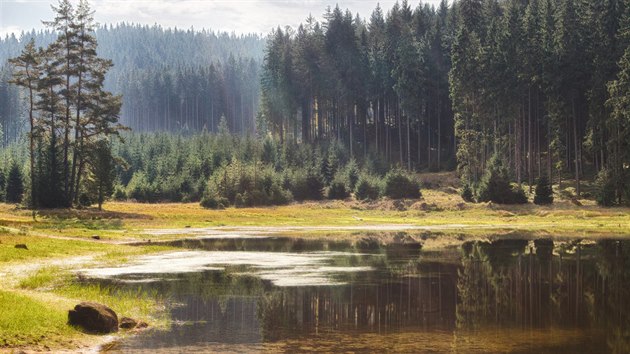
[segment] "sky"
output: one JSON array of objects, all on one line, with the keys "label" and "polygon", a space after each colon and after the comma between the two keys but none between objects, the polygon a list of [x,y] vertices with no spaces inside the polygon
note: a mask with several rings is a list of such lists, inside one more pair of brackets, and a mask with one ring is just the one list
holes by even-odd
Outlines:
[{"label": "sky", "polygon": [[[203,28],[226,32],[268,34],[272,28],[288,26],[296,27],[311,14],[320,21],[327,6],[333,7],[337,4],[343,9],[349,9],[354,14],[359,13],[361,17],[368,18],[378,2],[385,12],[393,6],[395,0],[253,0],[91,0],[90,4],[95,11],[95,20],[101,24],[113,24],[123,22],[153,25],[158,24],[164,27],[176,27],[182,29],[192,28],[199,30]],[[22,31],[33,29],[42,29],[41,20],[51,20],[53,15],[50,5],[57,4],[57,0],[0,0],[0,37],[13,32],[17,35]],[[424,0],[422,4],[427,3],[437,6],[441,0]],[[409,1],[413,8],[419,4],[419,0]]]}]

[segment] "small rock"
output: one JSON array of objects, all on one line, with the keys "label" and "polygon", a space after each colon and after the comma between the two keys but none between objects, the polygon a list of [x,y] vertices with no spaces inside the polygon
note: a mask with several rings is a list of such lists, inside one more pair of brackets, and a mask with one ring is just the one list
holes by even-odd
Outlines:
[{"label": "small rock", "polygon": [[187,225],[183,227],[187,228],[191,228],[191,226],[189,225]]},{"label": "small rock", "polygon": [[123,317],[120,319],[119,326],[120,328],[125,329],[130,329],[135,328],[138,324],[138,322],[134,319],[127,317]]},{"label": "small rock", "polygon": [[105,334],[119,331],[118,330],[118,318],[115,312],[107,306],[98,303],[90,302],[82,302],[74,307],[74,309],[69,311],[68,316],[68,324],[76,326],[80,326],[88,332]]},{"label": "small rock", "polygon": [[94,235],[93,234],[92,239],[99,240],[102,238],[98,235]]},{"label": "small rock", "polygon": [[149,327],[148,323],[144,322],[145,321],[140,321],[136,326],[136,328],[141,329],[147,328]]},{"label": "small rock", "polygon": [[28,248],[26,244],[16,244],[14,247],[17,249],[23,249],[28,250]]}]

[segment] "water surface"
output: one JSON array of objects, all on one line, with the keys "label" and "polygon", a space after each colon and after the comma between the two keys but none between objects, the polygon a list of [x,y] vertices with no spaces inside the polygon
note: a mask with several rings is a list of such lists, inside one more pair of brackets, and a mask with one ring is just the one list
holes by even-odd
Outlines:
[{"label": "water surface", "polygon": [[583,241],[576,240],[520,239],[512,235],[483,241],[471,241],[439,250],[423,250],[421,244],[412,242],[384,245],[373,239],[357,237],[358,241],[328,241],[282,237],[237,237],[182,240],[169,243],[182,251],[141,257],[125,267],[82,270],[85,275],[109,286],[157,291],[166,298],[172,322],[166,330],[153,330],[121,340],[112,347],[110,352],[298,352],[321,351],[386,352],[615,353],[630,352],[630,242],[617,240]]}]

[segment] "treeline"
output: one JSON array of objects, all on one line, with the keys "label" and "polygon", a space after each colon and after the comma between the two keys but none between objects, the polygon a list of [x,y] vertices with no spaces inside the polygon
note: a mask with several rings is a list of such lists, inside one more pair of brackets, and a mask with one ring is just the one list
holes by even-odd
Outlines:
[{"label": "treeline", "polygon": [[449,5],[444,1],[436,8],[421,3],[413,9],[406,1],[395,5],[385,16],[378,6],[367,22],[337,8],[327,10],[321,24],[311,18],[296,30],[279,28],[270,35],[263,66],[262,87],[262,112],[271,129],[281,139],[317,141],[334,137],[345,144],[354,156],[374,151],[391,162],[397,162],[409,168],[442,168],[443,161],[456,156],[458,169],[465,184],[476,190],[494,154],[499,167],[504,165],[512,182],[533,184],[544,175],[559,183],[568,178],[574,179],[576,196],[581,194],[580,181],[600,173],[599,181],[613,190],[613,203],[630,202],[629,147],[627,95],[628,43],[630,5],[624,0],[459,0]]},{"label": "treeline", "polygon": [[[215,132],[221,116],[225,116],[233,132],[252,132],[259,101],[259,73],[265,40],[257,35],[238,35],[222,32],[168,29],[157,26],[122,24],[94,28],[94,35],[99,43],[98,56],[111,60],[114,64],[104,81],[105,89],[123,96],[121,123],[141,131],[198,131],[204,128]],[[20,91],[9,82],[13,69],[7,59],[17,56],[31,38],[35,39],[36,46],[47,46],[58,38],[56,32],[50,29],[42,31],[24,33],[18,37],[10,35],[0,39],[0,123],[3,127],[5,144],[16,139],[23,133],[25,105],[19,98]]]},{"label": "treeline", "polygon": [[262,113],[271,130],[283,141],[288,140],[311,142],[333,139],[343,142],[352,156],[361,157],[371,153],[380,155],[391,163],[398,163],[408,168],[440,169],[455,158],[453,120],[449,95],[448,74],[450,67],[450,43],[457,24],[456,19],[444,0],[438,8],[420,4],[413,10],[406,1],[395,5],[386,15],[378,6],[367,21],[337,7],[326,11],[323,24],[310,18],[296,30],[277,28],[269,37],[263,66],[262,85]]},{"label": "treeline", "polygon": [[203,67],[180,67],[173,69],[162,66],[151,69],[129,71],[127,77],[119,83],[119,90],[123,95],[122,122],[139,131],[198,132],[202,131],[217,132],[221,117],[225,117],[231,131],[237,134],[251,134],[255,132],[255,120],[260,99],[259,79],[260,63],[254,60],[230,57],[224,64],[218,63]]},{"label": "treeline", "polygon": [[269,137],[259,138],[252,136],[243,137],[229,133],[226,121],[222,120],[219,134],[203,133],[187,137],[169,134],[124,134],[124,143],[114,143],[114,155],[126,162],[117,167],[113,198],[120,200],[134,200],[142,202],[181,201],[188,202],[201,201],[203,206],[215,208],[231,206],[278,205],[293,201],[349,198],[353,192],[357,199],[377,199],[383,196],[398,198],[418,198],[420,194],[420,185],[415,177],[401,170],[391,171],[384,161],[367,161],[362,166],[350,157],[348,150],[336,141],[318,145],[287,142],[282,144]]},{"label": "treeline", "polygon": [[531,187],[536,178],[546,175],[560,184],[564,178],[573,178],[577,197],[581,192],[580,181],[601,171],[607,176],[611,170],[616,190],[615,202],[628,201],[628,174],[622,166],[628,162],[628,144],[626,108],[618,100],[629,92],[618,89],[618,77],[623,80],[623,63],[618,60],[628,51],[629,5],[628,1],[608,0],[589,1],[567,0],[496,1],[492,0],[461,0],[451,10],[458,13],[458,28],[452,40],[450,82],[450,88],[456,120],[458,167],[465,181],[475,184],[480,178],[491,156],[498,155],[518,184],[526,180]]}]

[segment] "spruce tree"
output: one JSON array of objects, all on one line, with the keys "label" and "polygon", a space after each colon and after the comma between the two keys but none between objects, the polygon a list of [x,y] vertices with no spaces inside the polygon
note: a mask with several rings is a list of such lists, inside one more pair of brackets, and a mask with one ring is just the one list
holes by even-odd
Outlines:
[{"label": "spruce tree", "polygon": [[478,197],[479,201],[485,202],[489,201],[500,204],[515,204],[526,203],[527,201],[521,188],[520,187],[515,190],[511,187],[507,170],[504,166],[500,157],[495,154],[491,159],[486,171],[481,181],[479,188]]},{"label": "spruce tree", "polygon": [[24,190],[23,178],[21,169],[15,161],[11,165],[8,176],[6,190],[6,201],[10,203],[19,203],[22,201]]},{"label": "spruce tree", "polygon": [[112,194],[115,177],[115,167],[116,165],[114,157],[112,155],[110,144],[105,140],[99,140],[94,145],[91,151],[89,162],[89,170],[91,174],[95,191],[96,191],[98,207],[101,211],[103,202]]},{"label": "spruce tree", "polygon": [[5,195],[6,183],[6,179],[5,175],[4,170],[0,168],[0,202],[6,201],[5,200]]},{"label": "spruce tree", "polygon": [[538,205],[543,205],[552,204],[554,199],[552,187],[546,175],[542,175],[538,180],[535,192],[534,203]]}]

